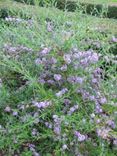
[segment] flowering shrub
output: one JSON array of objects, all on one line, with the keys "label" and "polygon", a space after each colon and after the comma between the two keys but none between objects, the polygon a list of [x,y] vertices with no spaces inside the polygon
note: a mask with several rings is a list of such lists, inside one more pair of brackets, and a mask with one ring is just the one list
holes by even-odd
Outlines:
[{"label": "flowering shrub", "polygon": [[[80,146],[78,152],[77,150],[73,151],[73,149],[77,149],[77,146],[81,144],[86,144],[89,142],[95,147],[99,142],[95,140],[97,136],[105,140],[109,143],[113,140],[114,143],[117,138],[111,134],[116,129],[116,125],[113,117],[105,113],[103,106],[109,102],[108,97],[103,91],[102,85],[103,81],[103,69],[100,68],[99,63],[101,59],[101,55],[90,49],[87,51],[82,51],[78,49],[71,49],[70,52],[65,53],[61,53],[51,48],[46,47],[39,51],[33,63],[37,69],[41,67],[41,72],[36,71],[38,76],[36,82],[36,88],[38,92],[38,87],[39,85],[39,96],[35,96],[31,95],[32,100],[28,104],[20,103],[15,107],[12,108],[9,104],[4,108],[4,113],[11,118],[16,118],[17,122],[21,124],[28,124],[28,131],[26,130],[29,133],[27,137],[31,136],[30,142],[26,139],[28,142],[28,145],[26,145],[34,155],[38,155],[38,149],[36,146],[37,142],[41,139],[43,144],[44,138],[48,138],[48,142],[53,143],[51,142],[59,143],[59,152],[65,154],[68,150],[72,154],[80,154]],[[26,51],[30,52],[31,50],[25,47],[21,46],[15,47],[12,51],[13,47],[8,47],[11,45],[6,45],[3,49],[7,52],[7,56],[13,56],[12,53],[13,52],[20,57],[22,51],[26,52]],[[7,130],[5,125],[1,125],[1,131],[4,136]],[[17,144],[18,143],[18,139],[16,135],[12,134],[11,140],[15,137],[14,143]],[[95,138],[90,134],[95,131]],[[25,147],[21,142],[20,146]],[[10,135],[11,133],[9,130],[7,133]],[[32,145],[31,140],[34,141]],[[24,140],[25,138],[21,138]]]},{"label": "flowering shrub", "polygon": [[[84,21],[83,16],[74,15],[75,19],[68,22],[68,19],[66,13],[56,16],[52,14],[48,15],[48,9],[42,17],[42,18],[28,20],[24,20],[18,17],[10,17],[5,18],[0,27],[1,32],[0,39],[0,93],[0,154],[3,155],[33,156],[54,155],[58,156],[65,155],[87,156],[104,155],[116,155],[117,143],[117,130],[116,121],[117,111],[116,106],[117,98],[116,83],[117,85],[116,74],[117,66],[116,55],[112,54],[110,50],[110,46],[114,47],[116,43],[116,37],[110,33],[106,35],[87,30],[88,26],[86,25],[89,19],[87,17]],[[75,20],[79,17],[78,21]]]}]

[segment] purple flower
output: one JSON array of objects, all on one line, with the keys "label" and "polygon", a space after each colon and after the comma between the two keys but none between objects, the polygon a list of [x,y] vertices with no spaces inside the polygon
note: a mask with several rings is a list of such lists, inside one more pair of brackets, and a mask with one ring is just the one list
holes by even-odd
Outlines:
[{"label": "purple flower", "polygon": [[93,53],[91,57],[90,56],[90,60],[93,64],[94,63],[98,62],[99,58],[99,57],[97,53]]},{"label": "purple flower", "polygon": [[40,156],[40,154],[34,151],[33,154],[35,156]]},{"label": "purple flower", "polygon": [[68,99],[64,99],[64,104],[66,105],[68,105],[72,102]]},{"label": "purple flower", "polygon": [[97,68],[93,71],[94,77],[98,77],[102,71],[102,69],[101,68]]},{"label": "purple flower", "polygon": [[63,95],[67,92],[68,92],[68,89],[67,88],[63,88],[62,90],[57,93],[56,94],[57,97],[61,97]]},{"label": "purple flower", "polygon": [[40,154],[34,151],[33,154],[35,156],[40,156]]},{"label": "purple flower", "polygon": [[71,62],[71,55],[69,54],[65,54],[63,57],[63,58],[66,63],[66,64],[70,64]]},{"label": "purple flower", "polygon": [[88,58],[85,58],[81,60],[80,63],[83,67],[85,67],[89,65],[88,60],[89,62]]},{"label": "purple flower", "polygon": [[90,95],[91,94],[87,91],[83,89],[81,89],[80,91],[79,89],[79,94],[80,92],[84,101],[88,99]]},{"label": "purple flower", "polygon": [[91,101],[95,101],[95,96],[94,95],[90,95],[89,98]]},{"label": "purple flower", "polygon": [[97,134],[98,136],[104,138],[102,139],[107,139],[108,141],[109,133],[111,130],[110,128],[106,127],[102,127],[99,129],[97,129]]},{"label": "purple flower", "polygon": [[57,63],[57,59],[53,57],[50,59],[51,63],[52,64],[56,64]]},{"label": "purple flower", "polygon": [[115,122],[111,120],[108,120],[107,122],[108,126],[109,126],[114,129],[116,126]]},{"label": "purple flower", "polygon": [[37,129],[34,128],[32,131],[32,135],[34,136],[37,135]]},{"label": "purple flower", "polygon": [[71,76],[67,78],[67,80],[68,82],[73,84],[75,81],[75,77],[73,76]]},{"label": "purple flower", "polygon": [[61,131],[61,129],[60,125],[56,125],[55,123],[54,128],[54,132],[56,135],[60,135]]},{"label": "purple flower", "polygon": [[32,52],[32,49],[30,48],[25,47],[21,45],[21,46],[14,47],[11,45],[6,44],[5,46],[4,44],[4,50],[8,55],[13,56],[14,56],[18,57],[18,54],[24,52]]},{"label": "purple flower", "polygon": [[51,48],[49,48],[45,47],[40,53],[45,56],[46,55],[51,51]]},{"label": "purple flower", "polygon": [[76,81],[75,79],[76,83],[82,84],[84,80],[84,79],[80,77],[76,77]]},{"label": "purple flower", "polygon": [[57,116],[59,115],[53,115],[54,123],[54,132],[56,135],[60,135],[61,133],[61,119]]},{"label": "purple flower", "polygon": [[50,79],[51,80],[47,80],[47,83],[53,85],[55,84],[55,81]]},{"label": "purple flower", "polygon": [[39,102],[33,101],[33,105],[41,109],[42,108],[43,109],[51,105],[51,102],[49,101],[45,101]]},{"label": "purple flower", "polygon": [[79,55],[74,56],[79,59],[82,66],[85,67],[89,66],[91,64],[98,62],[99,58],[99,55],[96,53],[95,53],[91,50],[84,52],[79,52]]},{"label": "purple flower", "polygon": [[100,105],[98,104],[96,104],[96,108],[95,109],[96,113],[100,114],[100,113],[104,112],[103,111]]},{"label": "purple flower", "polygon": [[99,119],[97,119],[96,122],[98,124],[102,121]]},{"label": "purple flower", "polygon": [[11,109],[8,105],[5,109],[5,112],[11,112]]},{"label": "purple flower", "polygon": [[42,62],[40,58],[38,58],[35,60],[35,64],[38,65],[42,64]]},{"label": "purple flower", "polygon": [[60,68],[62,72],[63,71],[67,71],[67,65],[66,64],[64,65]]},{"label": "purple flower", "polygon": [[71,107],[67,114],[70,115],[72,115],[77,109],[78,111],[79,106],[78,108],[78,105],[74,105],[76,106]]},{"label": "purple flower", "polygon": [[17,116],[18,114],[18,112],[17,111],[13,111],[13,116]]},{"label": "purple flower", "polygon": [[35,147],[35,145],[33,144],[29,144],[28,146],[29,148],[33,153],[36,152]]},{"label": "purple flower", "polygon": [[75,131],[75,133],[74,133],[76,137],[77,137],[79,142],[85,141],[87,138],[87,136],[80,133],[81,132]]},{"label": "purple flower", "polygon": [[40,102],[40,106],[43,108],[45,108],[49,106],[50,104],[50,102],[48,101],[42,101],[44,102]]},{"label": "purple flower", "polygon": [[80,77],[76,76],[71,76],[67,78],[67,80],[68,82],[74,84],[78,84],[76,83],[82,84],[84,79]]},{"label": "purple flower", "polygon": [[112,42],[113,42],[117,43],[117,39],[114,35],[112,38]]},{"label": "purple flower", "polygon": [[73,56],[74,59],[79,59],[81,57],[82,53],[80,52],[76,53],[74,53]]},{"label": "purple flower", "polygon": [[98,83],[98,79],[94,78],[92,79],[92,83],[97,84]]},{"label": "purple flower", "polygon": [[49,128],[50,129],[52,129],[52,124],[48,122],[45,122],[45,126]]},{"label": "purple flower", "polygon": [[104,97],[101,97],[99,100],[100,104],[105,104],[107,101],[108,100]]},{"label": "purple flower", "polygon": [[60,74],[54,74],[54,78],[56,81],[60,81],[62,77]]},{"label": "purple flower", "polygon": [[38,81],[40,84],[45,84],[45,80],[40,78]]}]

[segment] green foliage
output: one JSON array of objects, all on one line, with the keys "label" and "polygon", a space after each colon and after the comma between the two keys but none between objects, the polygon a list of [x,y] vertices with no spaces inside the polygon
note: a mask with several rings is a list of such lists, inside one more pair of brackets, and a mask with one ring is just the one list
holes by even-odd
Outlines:
[{"label": "green foliage", "polygon": [[29,4],[37,5],[44,6],[50,6],[51,4],[51,6],[56,4],[57,3],[62,3],[60,2],[64,3],[64,0],[60,1],[62,0],[15,0],[15,1],[24,3]]},{"label": "green foliage", "polygon": [[[117,21],[93,17],[82,14],[82,8],[75,11],[74,13],[64,12],[54,8],[43,8],[32,6],[26,6],[23,4],[16,4],[15,6],[9,5],[1,8],[0,37],[0,154],[9,156],[13,155],[30,156],[36,155],[35,151],[45,156],[57,155],[55,156],[71,156],[81,154],[91,156],[115,156],[117,152],[117,148],[109,141],[110,137],[117,138],[117,128],[112,129],[107,140],[97,136],[97,128],[105,126],[105,115],[111,119],[116,121],[117,101],[116,97],[117,93],[116,86],[117,82],[116,77],[117,64],[115,59],[116,43],[111,41],[116,32]],[[61,84],[56,82],[57,86],[53,86],[45,84],[39,83],[39,77],[44,74],[47,69],[50,73],[51,66],[53,66],[52,75],[52,79],[54,73],[59,73],[59,68],[65,64],[63,58],[63,54],[67,54],[77,47],[81,51],[85,51],[91,49],[100,54],[99,62],[92,65],[89,71],[78,69],[79,70],[74,70],[71,64],[66,72],[60,73],[65,80],[70,75],[84,76],[86,81],[82,86],[91,91],[89,83],[91,76],[91,70],[100,67],[103,69],[102,78],[103,78],[99,86],[103,95],[107,98],[108,102],[102,106],[104,112],[103,116],[95,113],[94,101],[83,101],[82,96],[76,92],[76,88],[81,85],[72,85],[64,81],[62,87],[66,87],[70,90],[62,97],[57,98],[55,94],[60,90]],[[57,66],[55,71],[53,65],[45,66],[38,63],[36,65],[36,60],[40,57],[40,53],[45,47],[47,48],[51,47],[51,51],[47,56],[47,60],[53,57],[57,59]],[[72,114],[71,116],[64,112],[64,98],[68,98],[73,102],[69,105],[72,106],[77,103],[79,104],[79,109]],[[54,126],[53,115],[56,115],[62,118],[61,127],[62,136],[59,139],[53,130]],[[35,108],[32,104],[34,100],[41,101],[48,100],[52,100],[52,105],[44,109]],[[85,142],[79,142],[74,136],[74,130],[78,130],[84,134],[88,135],[89,139]],[[7,20],[6,15],[15,18],[12,22]],[[44,123],[48,122],[52,124],[52,128],[48,128]],[[91,116],[94,111],[95,117],[93,121]],[[65,144],[69,147],[64,150],[62,149]],[[96,123],[98,119],[102,119],[101,123]],[[46,1],[44,4],[48,5],[50,1]],[[48,31],[48,25],[52,27]],[[13,115],[13,113],[18,113],[18,115]],[[38,133],[34,134],[36,129]],[[111,58],[111,62],[107,61]]]}]

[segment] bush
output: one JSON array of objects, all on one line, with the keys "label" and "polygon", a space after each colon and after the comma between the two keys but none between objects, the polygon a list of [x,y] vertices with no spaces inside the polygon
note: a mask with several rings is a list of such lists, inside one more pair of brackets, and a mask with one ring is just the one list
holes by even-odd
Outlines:
[{"label": "bush", "polygon": [[[116,155],[116,149],[110,147],[116,147],[117,143],[116,104],[117,103],[116,96],[116,68],[117,70],[116,58],[109,50],[111,46],[114,46],[117,41],[116,35],[112,37],[113,33],[106,33],[93,28],[93,23],[96,27],[97,22],[101,25],[101,20],[98,18],[91,18],[88,16],[84,16],[78,13],[65,13],[57,9],[53,8],[50,9],[42,7],[38,8],[26,5],[26,10],[23,12],[33,12],[32,7],[36,12],[37,18],[34,18],[35,14],[32,19],[23,19],[24,15],[20,16],[11,16],[2,21],[0,25],[0,108],[0,154],[3,155],[33,156],[46,155],[66,156],[81,155],[93,156],[100,155]],[[23,4],[18,4],[21,10],[24,10]],[[3,12],[7,12],[2,8]]]}]

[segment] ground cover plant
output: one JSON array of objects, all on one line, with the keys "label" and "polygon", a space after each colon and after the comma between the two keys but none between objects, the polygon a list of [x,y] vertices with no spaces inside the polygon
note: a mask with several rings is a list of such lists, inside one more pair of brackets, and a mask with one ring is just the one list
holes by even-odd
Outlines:
[{"label": "ground cover plant", "polygon": [[101,19],[82,14],[82,10],[71,13],[66,11],[64,12],[53,7],[51,8],[40,8],[37,6],[26,6],[23,4],[14,3],[14,6],[10,5],[6,7],[7,12],[5,17],[1,15],[0,24],[0,155],[5,156],[74,156],[116,156],[117,150],[117,73],[117,43],[116,20]]},{"label": "ground cover plant", "polygon": [[33,5],[46,6],[53,6],[53,5],[60,9],[65,10],[63,9],[67,10],[66,9],[70,11],[73,11],[77,9],[78,7],[78,9],[82,9],[84,14],[90,14],[96,16],[102,16],[104,17],[115,18],[113,19],[117,18],[117,1],[115,0],[89,0],[91,1],[85,0],[11,0],[13,1],[20,2]]}]

